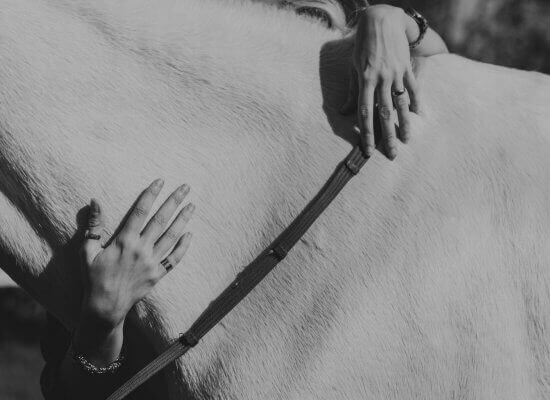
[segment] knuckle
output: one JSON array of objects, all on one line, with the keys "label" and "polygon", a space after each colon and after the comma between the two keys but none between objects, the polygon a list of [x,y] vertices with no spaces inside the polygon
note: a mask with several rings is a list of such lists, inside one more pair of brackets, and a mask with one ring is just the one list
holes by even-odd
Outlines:
[{"label": "knuckle", "polygon": [[134,209],[133,211],[134,215],[139,217],[143,217],[147,215],[147,211],[146,210],[143,206],[139,205],[137,205]]},{"label": "knuckle", "polygon": [[167,222],[167,218],[162,214],[156,214],[151,218],[151,222],[156,224],[159,225],[163,225]]},{"label": "knuckle", "polygon": [[395,104],[398,108],[403,109],[409,108],[408,107],[409,103],[407,99],[405,97],[401,96],[400,96],[395,99]]},{"label": "knuckle", "polygon": [[148,202],[152,202],[153,200],[156,196],[157,195],[152,187],[147,187],[142,193],[138,200],[139,203]]},{"label": "knuckle", "polygon": [[379,114],[381,119],[386,120],[386,121],[391,119],[392,114],[392,110],[390,106],[386,105],[382,105],[380,106],[379,107]]},{"label": "knuckle", "polygon": [[366,82],[371,81],[375,79],[376,78],[376,74],[377,73],[373,72],[372,68],[366,68],[361,74],[361,75]]},{"label": "knuckle", "polygon": [[359,109],[359,111],[360,115],[364,118],[368,118],[371,113],[370,111],[370,107],[368,105],[364,104],[362,104]]},{"label": "knuckle", "polygon": [[151,261],[149,260],[151,257],[151,253],[147,246],[133,246],[132,251],[135,257],[136,258],[145,262],[145,264],[147,264]]},{"label": "knuckle", "polygon": [[157,195],[159,191],[157,186],[155,185],[149,185],[151,186],[147,187],[143,193],[144,195],[144,197],[151,196],[149,197],[153,197]]},{"label": "knuckle", "polygon": [[178,232],[173,229],[170,229],[165,232],[165,237],[171,241],[175,241],[179,239],[180,235]]},{"label": "knuckle", "polygon": [[394,73],[390,71],[386,70],[382,70],[384,71],[380,71],[378,75],[380,81],[381,80],[383,82],[393,81]]},{"label": "knuckle", "polygon": [[167,257],[167,259],[171,267],[171,269],[177,266],[179,263],[183,256],[181,248],[179,249],[178,249],[172,254]]},{"label": "knuckle", "polygon": [[93,228],[99,226],[100,224],[100,220],[99,215],[93,215],[89,218],[88,222],[88,226],[89,228]]},{"label": "knuckle", "polygon": [[179,204],[179,192],[177,191],[170,195],[166,201],[166,205],[174,206],[175,205]]},{"label": "knuckle", "polygon": [[133,248],[135,244],[135,242],[134,238],[130,235],[126,233],[121,233],[116,239],[116,243],[117,243],[119,247],[121,247],[125,249]]},{"label": "knuckle", "polygon": [[418,92],[419,90],[418,84],[417,83],[415,79],[409,79],[408,82],[409,90],[413,92]]}]

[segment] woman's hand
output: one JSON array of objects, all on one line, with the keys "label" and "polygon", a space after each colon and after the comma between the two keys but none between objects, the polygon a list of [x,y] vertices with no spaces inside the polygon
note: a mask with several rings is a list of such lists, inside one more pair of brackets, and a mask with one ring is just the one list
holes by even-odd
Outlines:
[{"label": "woman's hand", "polygon": [[412,111],[417,112],[419,108],[419,91],[412,69],[409,46],[406,30],[408,17],[402,9],[386,5],[378,5],[369,7],[360,13],[353,57],[354,66],[348,99],[342,109],[342,113],[350,113],[357,109],[361,144],[366,155],[371,156],[375,149],[373,116],[376,108],[380,118],[383,139],[387,156],[392,160],[396,155],[396,132],[392,111],[395,105],[399,120],[399,137],[405,143],[410,136],[409,103]]},{"label": "woman's hand", "polygon": [[[172,266],[176,266],[181,260],[189,245],[190,235],[182,233],[194,209],[193,205],[189,204],[181,210],[166,232],[165,227],[190,189],[184,184],[173,192],[155,214],[143,228],[151,208],[163,185],[162,180],[156,180],[141,194],[116,238],[103,250],[100,241],[92,239],[93,235],[102,235],[103,225],[100,207],[96,201],[92,200],[90,214],[90,225],[82,251],[82,269],[84,280],[84,294],[83,307],[110,326],[120,325],[131,307],[150,292],[154,285],[169,272],[161,263],[165,256]],[[174,249],[167,255],[168,251]]]},{"label": "woman's hand", "polygon": [[102,248],[100,238],[104,231],[101,210],[96,200],[91,201],[89,223],[85,241],[82,250],[82,270],[84,290],[80,323],[75,334],[77,350],[99,365],[105,365],[117,358],[122,344],[122,327],[127,314],[132,306],[148,294],[158,281],[164,277],[172,267],[179,263],[187,250],[191,237],[189,233],[184,233],[184,229],[194,210],[194,205],[188,204],[180,211],[167,229],[167,224],[189,191],[187,186],[183,185],[173,192],[143,228],[151,208],[163,185],[162,180],[156,180],[140,195],[119,233],[106,248]]}]

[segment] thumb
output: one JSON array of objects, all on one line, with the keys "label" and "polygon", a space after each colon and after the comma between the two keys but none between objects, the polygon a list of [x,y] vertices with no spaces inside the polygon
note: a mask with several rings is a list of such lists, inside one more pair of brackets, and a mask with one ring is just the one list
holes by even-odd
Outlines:
[{"label": "thumb", "polygon": [[89,206],[88,216],[83,246],[83,251],[84,257],[87,263],[90,264],[102,249],[103,238],[100,236],[103,232],[103,218],[100,206],[96,199],[92,199]]},{"label": "thumb", "polygon": [[348,96],[346,101],[340,109],[340,113],[344,115],[348,115],[352,113],[357,109],[359,89],[358,75],[356,70],[353,66],[350,71],[350,78],[349,83]]}]

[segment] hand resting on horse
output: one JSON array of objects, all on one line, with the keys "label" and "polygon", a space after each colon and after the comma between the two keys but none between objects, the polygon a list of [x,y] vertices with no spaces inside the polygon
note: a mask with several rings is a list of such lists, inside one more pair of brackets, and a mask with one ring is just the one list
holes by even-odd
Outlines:
[{"label": "hand resting on horse", "polygon": [[123,361],[123,328],[126,317],[131,308],[151,291],[154,286],[175,266],[179,264],[185,254],[191,239],[191,233],[184,233],[184,229],[194,210],[193,204],[188,204],[180,210],[168,228],[167,226],[189,191],[188,185],[182,185],[171,194],[147,223],[146,219],[164,183],[159,178],[141,193],[116,237],[110,239],[107,246],[102,247],[103,219],[100,207],[96,200],[91,201],[87,228],[81,252],[81,272],[84,292],[79,322],[62,365],[60,381],[66,382],[63,398],[95,399],[102,398],[114,391],[122,378],[117,372]]},{"label": "hand resting on horse", "polygon": [[396,107],[399,123],[398,137],[405,143],[410,137],[409,107],[412,112],[418,113],[421,109],[420,93],[413,70],[411,58],[421,56],[428,56],[448,52],[447,47],[439,35],[429,28],[422,37],[418,22],[400,8],[382,4],[368,7],[359,12],[353,57],[354,69],[351,74],[349,96],[341,110],[344,115],[357,111],[361,146],[366,155],[371,156],[375,148],[373,116],[376,108],[380,118],[383,142],[386,154],[392,160],[396,155],[396,132],[392,112]]},{"label": "hand resting on horse", "polygon": [[[189,190],[185,185],[175,190],[142,230],[154,201],[162,188],[162,181],[158,180],[150,185],[138,199],[118,235],[110,240],[107,247],[102,247],[101,236],[104,232],[101,209],[96,201],[91,202],[89,224],[82,250],[82,273],[84,292],[79,323],[73,335],[68,351],[62,350],[63,360],[47,362],[42,381],[43,392],[47,400],[64,398],[93,399],[104,398],[121,385],[131,372],[125,370],[123,360],[124,322],[130,309],[151,291],[155,284],[180,262],[188,247],[191,236],[182,232],[193,211],[193,205],[188,205],[181,210],[167,230],[166,226]],[[391,110],[396,107],[399,120],[399,138],[405,142],[410,135],[409,110],[417,113],[420,109],[420,98],[412,67],[411,57],[432,55],[448,51],[437,33],[429,29],[422,35],[418,22],[399,8],[383,5],[377,5],[360,10],[353,56],[354,65],[347,103],[342,108],[343,113],[357,112],[361,143],[364,152],[370,156],[374,150],[374,111],[377,107],[381,122],[383,145],[389,158],[395,158],[396,131]],[[410,50],[409,45],[415,41],[418,45]]]}]

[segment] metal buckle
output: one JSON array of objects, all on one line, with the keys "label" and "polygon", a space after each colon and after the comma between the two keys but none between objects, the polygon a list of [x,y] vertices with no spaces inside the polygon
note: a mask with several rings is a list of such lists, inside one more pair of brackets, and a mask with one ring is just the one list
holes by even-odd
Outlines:
[{"label": "metal buckle", "polygon": [[180,336],[178,340],[181,344],[185,346],[192,347],[196,346],[198,344],[199,340],[192,332],[186,332]]},{"label": "metal buckle", "polygon": [[354,163],[352,159],[353,158],[348,158],[345,163],[346,168],[354,175],[357,175],[360,171],[361,168],[359,163]]}]

